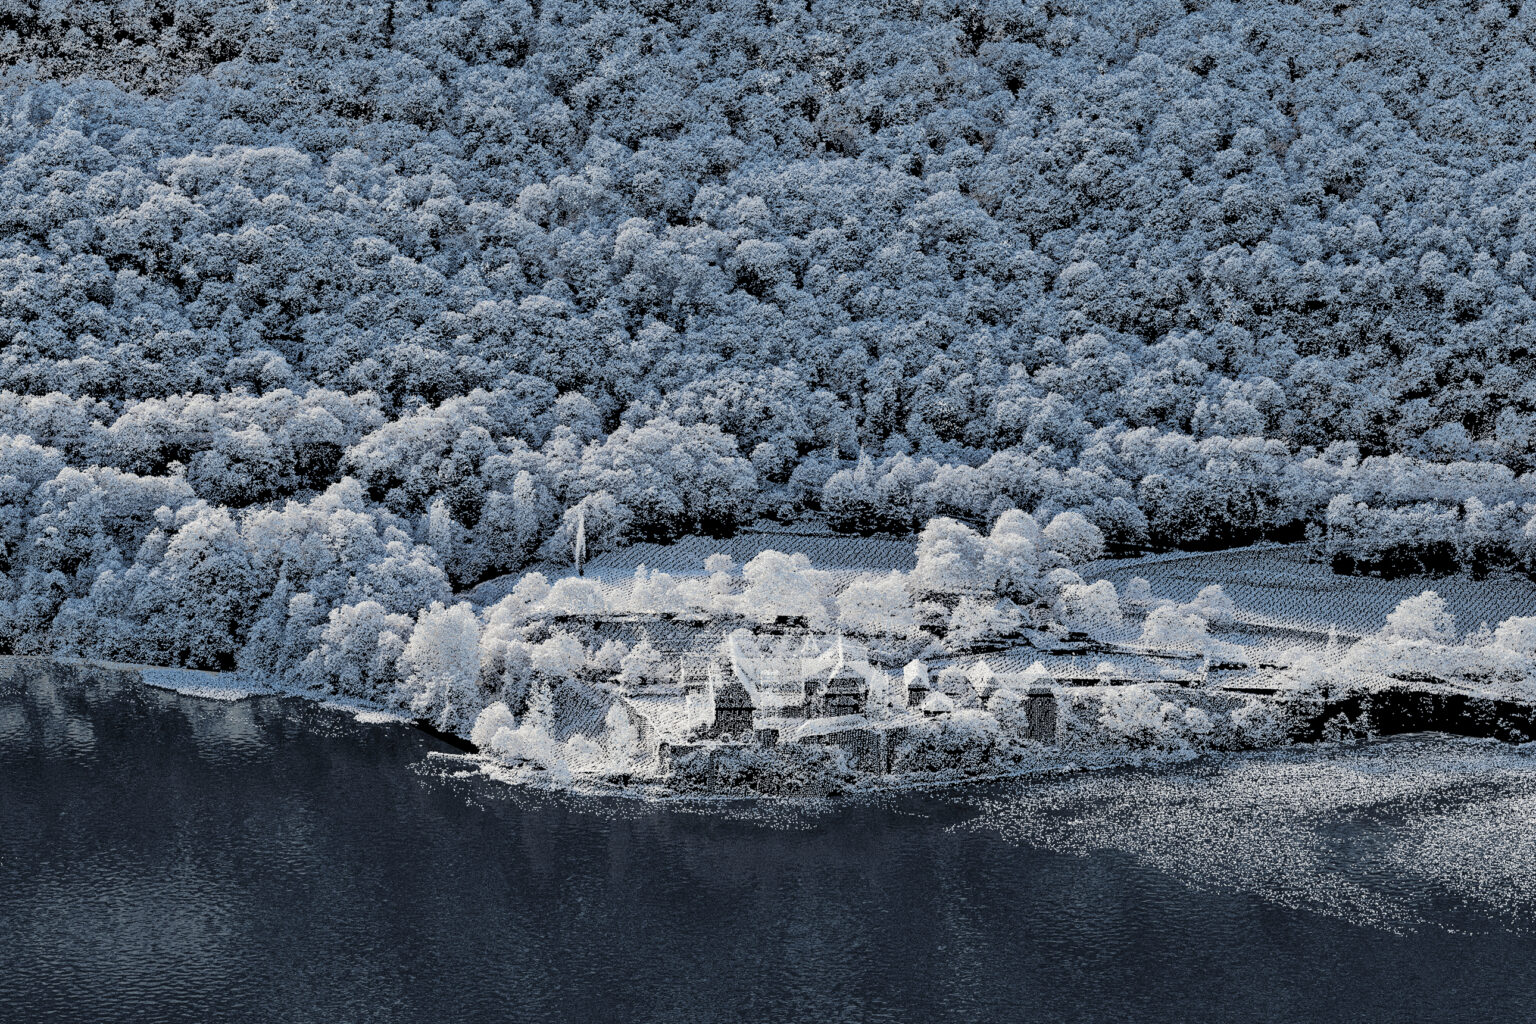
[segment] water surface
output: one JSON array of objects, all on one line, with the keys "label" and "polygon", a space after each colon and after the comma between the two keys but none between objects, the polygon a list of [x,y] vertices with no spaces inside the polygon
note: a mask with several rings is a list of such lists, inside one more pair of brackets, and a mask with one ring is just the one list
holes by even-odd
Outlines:
[{"label": "water surface", "polygon": [[823,808],[728,805],[712,810],[540,795],[475,776],[439,742],[403,725],[361,725],[343,713],[279,697],[223,703],[115,684],[56,686],[35,680],[0,691],[0,1019],[35,1021],[1119,1021],[1528,1020],[1536,949],[1536,765],[1520,751],[1443,740],[1108,773]]}]

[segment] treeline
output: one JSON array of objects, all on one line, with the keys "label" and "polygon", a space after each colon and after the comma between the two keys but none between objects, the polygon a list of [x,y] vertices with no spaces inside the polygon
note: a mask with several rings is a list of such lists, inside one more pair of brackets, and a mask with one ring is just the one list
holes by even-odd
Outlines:
[{"label": "treeline", "polygon": [[1487,504],[1475,497],[1458,504],[1427,501],[1388,507],[1371,506],[1346,493],[1333,500],[1328,509],[1326,550],[1335,571],[1344,574],[1375,574],[1387,577],[1421,574],[1440,575],[1465,571],[1480,579],[1494,569],[1514,569],[1536,574],[1536,502]]},{"label": "treeline", "polygon": [[1525,82],[1531,15],[1487,5],[1443,14],[1382,1],[1340,9],[1295,3],[889,5],[680,3],[658,12],[618,2],[314,4],[65,3],[18,4],[0,19],[8,116],[0,126],[0,389],[108,402],[284,388],[374,393],[387,421],[477,390],[585,396],[604,435],[659,418],[717,426],[773,485],[866,451],[970,464],[1018,447],[1065,470],[1103,428],[1282,440],[1294,451],[1350,440],[1367,456],[1401,451],[1437,461],[1499,461],[1525,473],[1533,464],[1532,226],[1525,212],[1533,105]]},{"label": "treeline", "polygon": [[1373,573],[1388,576],[1466,571],[1480,577],[1497,568],[1536,572],[1536,474],[1517,477],[1504,466],[1423,463],[1400,457],[1365,461],[1340,487],[1327,506],[1325,551],[1337,573]]},{"label": "treeline", "polygon": [[[173,479],[188,494],[217,507],[244,508],[317,493],[344,480],[356,480],[366,501],[393,515],[417,542],[431,546],[456,587],[536,561],[567,559],[579,518],[591,554],[638,540],[666,540],[691,532],[726,534],[757,518],[821,514],[845,531],[914,533],[940,515],[987,528],[1009,509],[1029,510],[1043,523],[1068,510],[1084,516],[1113,548],[1218,547],[1303,536],[1308,526],[1327,529],[1331,553],[1363,569],[1383,560],[1361,546],[1413,549],[1438,566],[1452,548],[1463,563],[1514,564],[1536,490],[1536,479],[1490,462],[1434,462],[1403,455],[1363,457],[1350,442],[1294,452],[1276,439],[1209,437],[1107,427],[1090,433],[1070,465],[1049,450],[1009,448],[967,463],[900,452],[842,460],[831,450],[809,457],[779,484],[714,424],[658,418],[605,433],[586,398],[529,385],[517,391],[477,391],[388,420],[377,395],[321,389],[146,399],[112,407],[92,399],[0,393],[0,432],[45,450],[45,465]],[[1407,506],[1466,507],[1467,539],[1456,541],[1431,522],[1398,530],[1343,511],[1362,502],[1379,516]],[[26,518],[24,489],[13,513]]]}]

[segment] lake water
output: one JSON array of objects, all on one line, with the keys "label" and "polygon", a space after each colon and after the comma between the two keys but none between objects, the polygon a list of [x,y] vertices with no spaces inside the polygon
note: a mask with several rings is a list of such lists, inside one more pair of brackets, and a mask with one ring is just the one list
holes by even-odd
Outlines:
[{"label": "lake water", "polygon": [[136,686],[56,686],[33,681],[0,689],[0,1019],[8,1021],[1091,1021],[1530,1020],[1536,947],[1536,761],[1521,751],[1442,740],[1102,773],[825,807],[724,806],[714,810],[529,793],[474,774],[442,744],[404,725],[358,723],[344,713],[284,698],[218,703]]}]

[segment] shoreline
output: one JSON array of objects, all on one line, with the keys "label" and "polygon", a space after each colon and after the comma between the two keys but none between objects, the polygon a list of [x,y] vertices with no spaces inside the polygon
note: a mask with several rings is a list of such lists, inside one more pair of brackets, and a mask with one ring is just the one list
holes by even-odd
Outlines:
[{"label": "shoreline", "polygon": [[[871,776],[867,784],[833,785],[831,792],[775,793],[750,788],[716,790],[670,785],[666,774],[619,784],[602,775],[585,776],[524,764],[508,764],[486,755],[469,739],[437,728],[430,722],[360,698],[318,694],[226,673],[47,655],[0,655],[0,682],[38,675],[56,682],[80,684],[104,678],[121,683],[147,686],[205,700],[232,701],[258,696],[290,696],[358,716],[373,715],[413,727],[479,763],[483,772],[504,782],[578,793],[632,794],[643,799],[708,800],[830,798],[937,789],[1001,781],[1030,776],[1181,763],[1216,754],[1275,753],[1321,744],[1422,735],[1497,742],[1508,747],[1536,741],[1536,702],[1459,692],[1443,686],[1400,683],[1323,698],[1302,719],[1294,720],[1290,740],[1265,749],[1249,751],[1215,749],[1178,751],[1129,747],[1100,749],[1042,746],[1058,755],[1035,764],[965,775],[907,773],[903,777]],[[1331,737],[1329,725],[1342,719],[1348,731]]]}]

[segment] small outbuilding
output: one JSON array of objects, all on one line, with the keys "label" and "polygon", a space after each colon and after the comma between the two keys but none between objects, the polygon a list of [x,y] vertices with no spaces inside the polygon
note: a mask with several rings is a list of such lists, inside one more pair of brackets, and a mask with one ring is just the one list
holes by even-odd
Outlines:
[{"label": "small outbuilding", "polygon": [[925,663],[914,659],[905,666],[903,674],[903,686],[906,696],[906,706],[917,708],[928,695],[931,689],[929,673]]},{"label": "small outbuilding", "polygon": [[721,682],[714,690],[714,721],[708,732],[710,738],[722,739],[726,738],[750,740],[753,736],[754,705],[750,694],[742,683],[734,675]]},{"label": "small outbuilding", "polygon": [[918,706],[918,710],[927,717],[936,717],[940,715],[951,713],[956,710],[956,703],[943,693],[935,691],[928,694]]},{"label": "small outbuilding", "polygon": [[841,659],[829,675],[820,695],[820,715],[828,717],[863,714],[867,708],[869,687],[865,676]]},{"label": "small outbuilding", "polygon": [[1026,723],[1025,735],[1026,739],[1048,744],[1057,743],[1058,717],[1055,687],[1042,683],[1037,683],[1028,689],[1024,704]]}]

